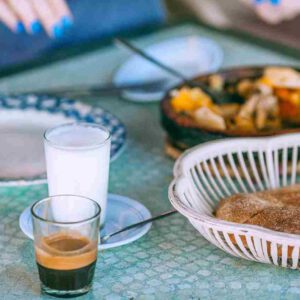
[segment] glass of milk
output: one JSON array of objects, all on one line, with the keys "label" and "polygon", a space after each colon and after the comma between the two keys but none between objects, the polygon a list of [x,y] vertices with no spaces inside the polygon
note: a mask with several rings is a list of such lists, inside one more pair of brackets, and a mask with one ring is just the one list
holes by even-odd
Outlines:
[{"label": "glass of milk", "polygon": [[[47,130],[44,135],[44,143],[47,169],[48,189],[50,196],[59,195],[74,195],[83,196],[97,201],[101,208],[101,226],[104,222],[106,213],[108,181],[109,172],[111,139],[109,131],[103,126],[91,123],[73,123],[59,126]],[[65,211],[59,209],[59,205],[58,201],[55,205],[55,213],[64,215]],[[71,220],[75,216],[69,216]]]}]

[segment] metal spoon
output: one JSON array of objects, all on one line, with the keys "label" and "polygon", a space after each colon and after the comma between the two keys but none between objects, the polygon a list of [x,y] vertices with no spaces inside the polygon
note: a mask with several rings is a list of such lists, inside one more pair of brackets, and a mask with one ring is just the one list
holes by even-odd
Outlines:
[{"label": "metal spoon", "polygon": [[151,81],[145,82],[134,82],[126,84],[116,85],[115,84],[91,85],[75,86],[52,88],[30,91],[24,92],[27,94],[31,93],[36,94],[43,94],[51,96],[52,95],[62,95],[66,97],[77,96],[92,96],[90,95],[100,96],[105,95],[103,96],[119,94],[123,91],[127,90],[139,92],[155,92],[161,90],[167,84],[167,80],[161,79]]},{"label": "metal spoon", "polygon": [[127,40],[122,38],[115,38],[115,43],[124,47],[135,53],[141,57],[155,65],[173,76],[178,78],[183,81],[183,83],[193,87],[199,87],[213,99],[215,103],[218,103],[218,96],[205,84],[204,83],[189,79],[184,75],[176,70],[166,65],[160,61],[151,56],[142,50],[138,48]]},{"label": "metal spoon", "polygon": [[175,210],[170,210],[154,217],[150,218],[134,224],[130,225],[119,230],[110,234],[104,235],[106,236],[101,237],[101,244],[106,242],[109,239],[114,236],[123,232],[134,228],[140,226],[144,225],[153,221],[161,219],[177,213],[177,211]]}]

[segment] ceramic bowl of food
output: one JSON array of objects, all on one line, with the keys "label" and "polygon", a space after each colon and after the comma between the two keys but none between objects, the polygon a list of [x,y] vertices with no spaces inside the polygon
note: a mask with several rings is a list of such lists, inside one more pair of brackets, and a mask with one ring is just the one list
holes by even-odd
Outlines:
[{"label": "ceramic bowl of food", "polygon": [[167,133],[168,141],[178,149],[183,150],[205,142],[222,138],[271,136],[279,134],[300,132],[300,76],[299,69],[288,66],[264,66],[256,66],[232,68],[194,78],[194,81],[207,84],[217,96],[218,103],[216,103],[198,87],[189,87],[185,85],[180,85],[173,88],[167,93],[161,103],[161,123]]}]

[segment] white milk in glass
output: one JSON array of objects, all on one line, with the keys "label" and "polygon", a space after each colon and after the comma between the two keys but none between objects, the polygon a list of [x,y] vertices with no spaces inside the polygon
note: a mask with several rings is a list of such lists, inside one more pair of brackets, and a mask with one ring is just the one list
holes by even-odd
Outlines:
[{"label": "white milk in glass", "polygon": [[[88,197],[98,202],[101,207],[101,214],[100,223],[104,223],[106,212],[108,182],[110,154],[110,134],[106,129],[98,125],[82,123],[71,124],[63,125],[46,131],[45,136],[45,149],[49,196],[58,195],[69,194]],[[59,203],[55,203],[55,217],[59,218],[60,213],[62,217],[64,212],[59,209]],[[81,216],[69,216],[70,221],[80,217]]]}]

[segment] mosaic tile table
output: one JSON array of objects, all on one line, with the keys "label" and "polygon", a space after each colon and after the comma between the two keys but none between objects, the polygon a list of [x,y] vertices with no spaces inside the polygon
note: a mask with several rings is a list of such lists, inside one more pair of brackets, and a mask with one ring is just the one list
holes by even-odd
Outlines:
[{"label": "mosaic tile table", "polygon": [[[211,245],[197,233],[184,217],[177,215],[153,224],[152,228],[148,234],[139,240],[129,245],[99,253],[93,291],[80,299],[266,299],[300,299],[300,271],[293,271],[233,258]],[[173,162],[164,155],[163,147],[164,135],[159,124],[159,113],[158,104],[136,104],[111,97],[103,99],[92,98],[87,101],[91,104],[99,105],[115,113],[128,127],[128,140],[127,147],[120,157],[111,165],[110,192],[129,196],[143,203],[155,214],[171,208],[167,197],[167,188],[172,176]],[[47,195],[46,185],[0,189],[0,299],[47,299],[48,297],[40,294],[38,275],[34,260],[32,242],[23,235],[18,226],[18,219],[22,210],[32,202]],[[109,80],[114,69],[125,59],[127,53],[109,46],[89,53],[0,80],[0,89],[8,92],[16,92],[34,87],[43,89],[46,85],[88,83]],[[194,33],[213,38],[220,43],[225,52],[224,66],[257,63],[300,63],[296,59],[242,40],[195,25],[187,24],[167,29],[138,39],[139,45],[147,45],[165,38],[190,33]]]}]

